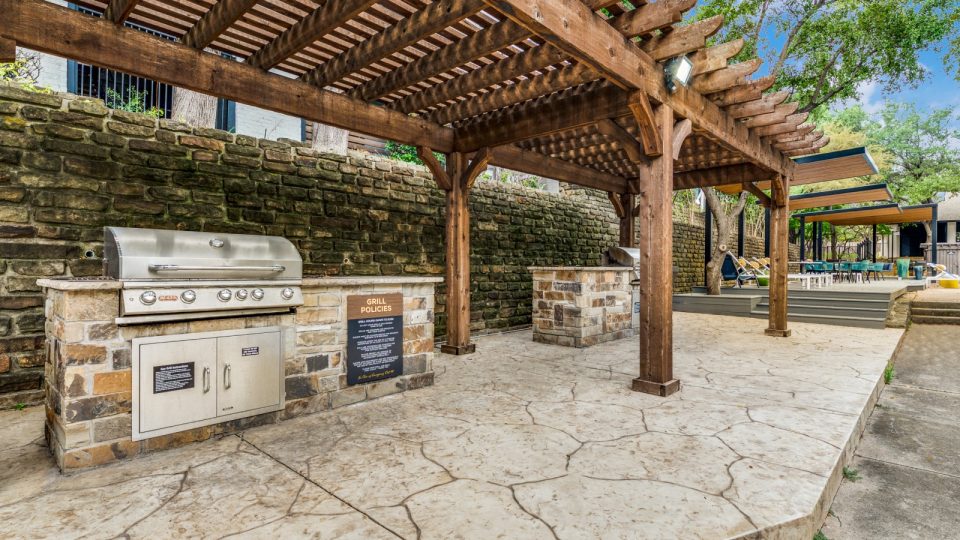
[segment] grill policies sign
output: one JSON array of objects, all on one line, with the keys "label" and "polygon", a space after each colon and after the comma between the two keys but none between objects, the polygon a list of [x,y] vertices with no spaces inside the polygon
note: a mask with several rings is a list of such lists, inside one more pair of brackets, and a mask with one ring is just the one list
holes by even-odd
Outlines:
[{"label": "grill policies sign", "polygon": [[347,296],[348,337],[347,358],[347,381],[349,385],[366,383],[390,378],[402,375],[403,367],[403,299],[401,293]]}]

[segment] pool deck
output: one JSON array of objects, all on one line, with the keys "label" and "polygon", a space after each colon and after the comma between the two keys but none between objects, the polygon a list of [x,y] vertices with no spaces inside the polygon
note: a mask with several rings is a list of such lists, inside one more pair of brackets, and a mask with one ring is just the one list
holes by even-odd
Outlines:
[{"label": "pool deck", "polygon": [[881,386],[883,370],[903,331],[794,324],[792,338],[766,338],[763,320],[685,313],[675,313],[675,370],[683,390],[665,399],[628,390],[637,369],[637,340],[627,339],[582,350],[534,343],[529,331],[476,338],[477,354],[460,357],[438,355],[436,386],[249,430],[242,433],[63,477],[41,444],[42,409],[0,412],[0,537],[128,537],[371,538],[724,538],[750,536],[809,539],[823,521]]}]

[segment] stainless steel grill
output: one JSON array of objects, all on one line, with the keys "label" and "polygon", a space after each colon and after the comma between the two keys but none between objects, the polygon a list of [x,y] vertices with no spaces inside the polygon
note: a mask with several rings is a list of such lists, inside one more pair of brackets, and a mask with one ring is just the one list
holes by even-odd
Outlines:
[{"label": "stainless steel grill", "polygon": [[110,227],[106,227],[104,242],[104,275],[122,282],[121,315],[131,323],[148,316],[150,321],[198,318],[238,314],[286,311],[302,303],[302,259],[292,243],[282,237]]},{"label": "stainless steel grill", "polygon": [[625,266],[633,269],[633,278],[630,283],[633,287],[632,298],[632,324],[634,329],[639,328],[640,298],[639,284],[640,276],[640,272],[639,259],[640,253],[638,248],[616,246],[610,248],[604,255],[603,259],[605,264]]}]

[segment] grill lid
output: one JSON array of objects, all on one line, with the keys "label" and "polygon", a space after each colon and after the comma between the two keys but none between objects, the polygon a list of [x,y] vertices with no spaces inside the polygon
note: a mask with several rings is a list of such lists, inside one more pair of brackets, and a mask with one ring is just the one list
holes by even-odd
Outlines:
[{"label": "grill lid", "polygon": [[635,267],[639,264],[639,259],[640,253],[638,248],[616,246],[610,248],[607,253],[610,262],[624,266]]},{"label": "grill lid", "polygon": [[271,280],[300,280],[302,276],[302,259],[293,244],[283,237],[115,227],[105,227],[104,242],[104,272],[107,277],[124,280],[171,280],[194,279],[216,280],[227,279]]}]

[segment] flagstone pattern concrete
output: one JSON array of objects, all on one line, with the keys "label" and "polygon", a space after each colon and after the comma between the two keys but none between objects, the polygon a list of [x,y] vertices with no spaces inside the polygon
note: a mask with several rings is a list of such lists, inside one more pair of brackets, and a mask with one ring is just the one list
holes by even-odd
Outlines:
[{"label": "flagstone pattern concrete", "polygon": [[769,538],[810,538],[824,516],[865,422],[863,412],[875,402],[884,367],[897,345],[901,331],[794,324],[792,338],[765,338],[761,320],[679,313],[675,315],[676,372],[683,390],[667,399],[633,392],[628,387],[637,370],[637,344],[633,338],[580,349],[533,343],[530,331],[478,338],[476,355],[436,357],[436,386],[334,410],[92,470],[61,476],[41,445],[42,414],[35,410],[0,414],[0,536],[33,538],[69,535],[96,537],[220,537],[233,534],[249,537],[386,538],[722,538],[761,534]]}]

